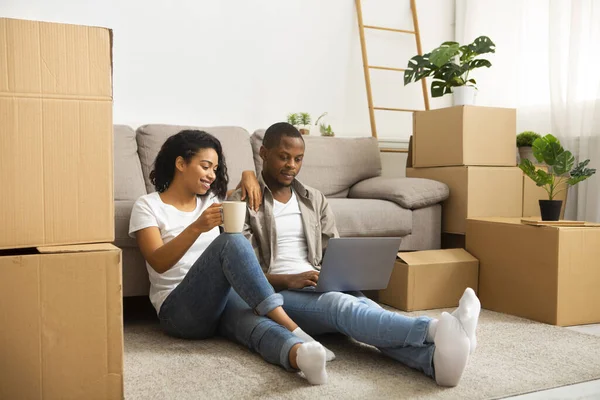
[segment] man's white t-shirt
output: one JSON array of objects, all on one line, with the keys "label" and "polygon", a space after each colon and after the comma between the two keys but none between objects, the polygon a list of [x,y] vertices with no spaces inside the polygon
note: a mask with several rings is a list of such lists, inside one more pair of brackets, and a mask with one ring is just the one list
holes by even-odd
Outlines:
[{"label": "man's white t-shirt", "polygon": [[[214,203],[219,202],[217,198],[211,195],[197,198],[196,210],[189,212],[181,211],[171,205],[163,203],[157,191],[140,197],[134,204],[130,220],[129,235],[135,239],[135,231],[154,226],[159,228],[162,239],[165,244],[177,236],[192,223],[198,219],[204,210]],[[146,262],[149,278],[151,284],[149,297],[158,314],[162,304],[170,293],[184,278],[189,270],[212,241],[220,234],[219,228],[215,227],[211,230],[201,234],[180,260],[169,270],[161,274],[157,272]]]},{"label": "man's white t-shirt", "polygon": [[276,257],[270,268],[269,273],[274,274],[296,274],[309,271],[315,271],[314,267],[308,262],[308,252],[306,239],[298,201],[293,189],[291,199],[286,203],[281,203],[274,199],[274,204],[273,209],[275,220],[277,236],[277,248]]}]

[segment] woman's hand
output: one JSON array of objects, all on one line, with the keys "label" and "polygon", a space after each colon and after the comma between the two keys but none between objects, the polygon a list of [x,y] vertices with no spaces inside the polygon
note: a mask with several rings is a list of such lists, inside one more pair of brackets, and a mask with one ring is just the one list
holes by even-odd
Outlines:
[{"label": "woman's hand", "polygon": [[251,209],[258,211],[259,208],[262,202],[262,193],[254,171],[243,171],[242,174],[242,178],[239,185],[242,191],[241,200],[245,200],[248,196],[248,203]]},{"label": "woman's hand", "polygon": [[196,229],[201,233],[207,232],[223,223],[222,212],[222,207],[220,203],[214,203],[208,207],[193,224],[195,229]]}]

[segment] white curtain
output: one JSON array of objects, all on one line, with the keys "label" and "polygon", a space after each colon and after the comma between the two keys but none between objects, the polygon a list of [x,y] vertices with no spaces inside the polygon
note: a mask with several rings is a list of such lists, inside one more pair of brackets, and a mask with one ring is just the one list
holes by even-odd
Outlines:
[{"label": "white curtain", "polygon": [[591,159],[589,167],[598,169],[598,174],[569,190],[565,218],[600,222],[600,0],[456,0],[456,39],[460,42],[469,42],[479,35],[487,35],[497,44],[497,53],[489,57],[493,65],[489,70],[478,72],[479,93],[477,101],[479,105],[516,107],[518,112],[517,131],[532,130],[542,134],[551,133],[559,138],[564,147],[572,151],[577,160]]}]

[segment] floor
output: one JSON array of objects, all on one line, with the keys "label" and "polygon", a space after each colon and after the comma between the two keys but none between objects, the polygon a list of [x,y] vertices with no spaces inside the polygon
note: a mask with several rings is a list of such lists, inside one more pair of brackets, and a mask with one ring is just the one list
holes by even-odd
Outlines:
[{"label": "floor", "polygon": [[[600,380],[596,380],[578,384],[560,387],[558,388],[505,398],[515,400],[600,400]],[[142,319],[155,318],[154,312],[146,298],[131,298],[125,298],[124,316],[126,320],[132,321]],[[579,332],[596,336],[600,336],[600,324],[586,325],[569,327],[565,328]]]},{"label": "floor", "polygon": [[[522,400],[575,400],[573,399],[583,400],[600,399],[600,380],[593,381],[542,391],[507,398],[507,399]],[[593,324],[591,325],[575,326],[566,328],[576,331],[597,336],[600,336],[600,324]]]}]

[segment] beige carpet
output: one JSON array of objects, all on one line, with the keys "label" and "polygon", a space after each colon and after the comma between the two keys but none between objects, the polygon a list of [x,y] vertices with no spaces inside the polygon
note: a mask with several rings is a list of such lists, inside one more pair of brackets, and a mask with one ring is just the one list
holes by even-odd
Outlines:
[{"label": "beige carpet", "polygon": [[[458,387],[450,389],[439,388],[433,380],[382,355],[374,348],[358,344],[339,335],[328,335],[321,340],[336,353],[338,359],[328,364],[329,380],[328,385],[313,387],[297,375],[265,362],[256,354],[238,345],[219,338],[202,341],[189,341],[174,339],[163,335],[154,320],[125,321],[125,399],[243,399],[250,398],[273,399],[382,399],[399,398],[422,399],[493,399],[566,385],[600,378],[600,338],[506,315],[483,310],[478,330],[479,346],[468,366]],[[422,315],[439,316],[441,310],[424,313],[410,313],[406,315]]]}]

